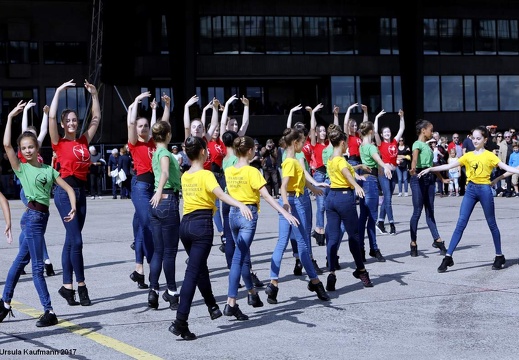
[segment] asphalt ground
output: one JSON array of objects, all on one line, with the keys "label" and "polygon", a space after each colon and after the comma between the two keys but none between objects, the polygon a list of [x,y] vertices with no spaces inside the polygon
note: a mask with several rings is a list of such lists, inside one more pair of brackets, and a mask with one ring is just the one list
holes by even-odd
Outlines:
[{"label": "asphalt ground", "polygon": [[[339,250],[341,269],[337,273],[337,291],[330,292],[331,302],[323,302],[307,289],[307,276],[293,276],[294,261],[289,246],[283,258],[277,305],[268,304],[263,289],[259,293],[265,305],[259,309],[248,306],[245,289],[240,290],[238,304],[250,320],[240,321],[224,316],[212,321],[198,292],[195,297],[189,321],[190,330],[199,337],[194,341],[185,341],[167,331],[176,314],[161,299],[158,311],[147,307],[147,290],[139,290],[128,276],[134,269],[134,253],[131,249],[133,205],[130,200],[113,200],[110,196],[88,201],[88,212],[83,235],[87,285],[93,303],[91,307],[70,306],[56,293],[61,285],[61,251],[64,238],[64,228],[53,203],[46,235],[48,249],[57,275],[46,279],[59,325],[38,329],[35,324],[42,311],[30,274],[21,277],[12,302],[14,317],[7,317],[0,325],[0,359],[58,358],[51,353],[56,351],[60,358],[91,359],[329,359],[516,359],[519,341],[517,326],[519,315],[519,248],[517,244],[519,198],[495,198],[497,219],[501,232],[506,268],[498,271],[492,270],[494,247],[481,207],[477,205],[453,258],[455,265],[442,275],[436,271],[443,258],[431,245],[432,239],[423,214],[419,224],[418,257],[409,257],[409,221],[412,210],[411,197],[393,197],[397,236],[378,236],[379,247],[388,261],[380,262],[368,257],[366,267],[374,284],[374,288],[365,288],[353,275],[353,260],[345,242]],[[270,257],[277,240],[277,213],[263,200],[256,236],[251,248],[254,270],[262,281],[268,282]],[[226,300],[228,276],[224,255],[218,249],[219,237],[215,236],[209,262],[214,293],[222,311]],[[448,244],[457,220],[461,197],[435,197],[436,218],[441,236]],[[17,241],[10,245],[3,241],[0,245],[0,283],[2,290],[9,267],[17,252]],[[20,201],[11,200],[14,237],[19,236],[19,220],[24,207]],[[185,269],[186,254],[181,246],[177,259],[177,283],[181,286]],[[325,247],[318,246],[312,238],[314,256],[321,267],[325,267]],[[164,290],[165,280],[162,274],[161,285]],[[326,273],[319,278],[325,283]]]}]

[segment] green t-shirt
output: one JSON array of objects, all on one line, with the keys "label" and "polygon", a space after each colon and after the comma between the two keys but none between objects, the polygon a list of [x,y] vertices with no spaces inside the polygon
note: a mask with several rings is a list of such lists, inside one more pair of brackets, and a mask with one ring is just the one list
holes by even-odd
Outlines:
[{"label": "green t-shirt", "polygon": [[225,158],[223,159],[222,164],[222,170],[224,171],[228,168],[235,165],[236,164],[238,160],[237,156],[233,155],[229,156],[231,157]]},{"label": "green t-shirt", "polygon": [[414,154],[414,150],[417,149],[419,150],[419,154],[416,165],[416,168],[427,168],[432,166],[433,164],[433,152],[429,145],[424,142],[418,140],[413,143],[412,147],[412,151]]},{"label": "green t-shirt", "polygon": [[377,162],[373,159],[373,155],[378,152],[378,148],[373,144],[364,144],[359,147],[359,150],[362,163],[371,168],[375,168],[379,166],[378,165]]},{"label": "green t-shirt", "polygon": [[154,189],[157,190],[159,184],[161,173],[160,159],[165,156],[169,158],[169,177],[164,185],[164,189],[173,189],[178,192],[181,188],[180,175],[180,168],[177,160],[174,158],[172,153],[165,148],[159,146],[154,153],[152,159],[152,164],[154,175],[155,180],[154,185]]},{"label": "green t-shirt", "polygon": [[36,167],[26,163],[20,163],[20,170],[14,170],[15,175],[17,176],[21,183],[24,191],[25,196],[29,202],[34,201],[44,205],[49,206],[52,186],[57,178],[60,176],[59,172],[54,169],[50,166],[45,164],[41,164],[41,167]]}]

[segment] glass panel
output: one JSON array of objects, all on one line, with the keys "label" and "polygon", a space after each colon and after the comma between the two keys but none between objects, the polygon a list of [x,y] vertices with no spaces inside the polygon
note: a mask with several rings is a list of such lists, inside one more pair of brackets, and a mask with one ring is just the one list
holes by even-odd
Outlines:
[{"label": "glass panel", "polygon": [[424,26],[423,30],[424,34],[423,38],[424,44],[424,55],[438,55],[438,31],[437,26],[438,19],[424,19]]},{"label": "glass panel", "polygon": [[476,107],[475,105],[476,103],[475,98],[476,100],[475,89],[475,77],[473,76],[464,76],[464,80],[465,106],[465,111],[475,111]]},{"label": "glass panel", "polygon": [[213,45],[215,54],[238,54],[239,49],[238,26],[238,20],[237,16],[215,16],[213,19],[213,36],[214,40]]},{"label": "glass panel", "polygon": [[477,55],[481,55],[496,54],[497,47],[496,44],[497,39],[496,36],[496,20],[474,20],[475,26],[475,50]]},{"label": "glass panel", "polygon": [[440,50],[440,54],[447,55],[460,55],[462,52],[461,22],[461,21],[457,19],[439,19],[439,32]]},{"label": "glass panel", "polygon": [[351,18],[341,17],[331,17],[329,22],[330,30],[329,28],[330,38],[330,52],[333,54],[355,54],[355,19]]},{"label": "glass panel", "polygon": [[[351,105],[357,102],[361,103],[355,99],[357,99],[355,81],[355,76],[331,76],[331,91],[332,97],[331,97],[333,105],[339,106],[341,112],[346,112],[347,108]],[[353,112],[357,112],[359,110],[354,108]]]},{"label": "glass panel", "polygon": [[249,109],[251,116],[252,114],[259,115],[264,114],[264,109],[265,105],[264,98],[264,91],[262,87],[246,87],[246,93],[245,97],[249,99]]},{"label": "glass panel", "polygon": [[497,76],[476,76],[477,94],[477,111],[494,111],[498,110],[497,82]]},{"label": "glass panel", "polygon": [[390,76],[381,76],[381,103],[382,109],[386,111],[387,112],[392,112],[394,111],[393,98],[394,98],[393,94],[393,90],[392,77]]},{"label": "glass panel", "polygon": [[8,50],[9,64],[29,64],[29,43],[24,41],[10,41]]},{"label": "glass panel", "polygon": [[381,18],[380,21],[380,54],[398,54],[397,28],[397,20],[394,18]]},{"label": "glass panel", "polygon": [[442,107],[442,111],[463,111],[463,80],[462,76],[441,76],[441,87]]},{"label": "glass panel", "polygon": [[264,24],[264,20],[263,16],[240,16],[240,25],[241,53],[252,54],[264,53],[265,51]]},{"label": "glass panel", "polygon": [[0,42],[0,64],[6,64],[7,54],[7,46],[6,42]]},{"label": "glass panel", "polygon": [[472,20],[468,19],[464,19],[463,21],[462,19],[463,29],[463,54],[470,55],[474,55],[474,36],[473,31]]},{"label": "glass panel", "polygon": [[329,52],[328,45],[328,26],[326,17],[305,17],[304,24],[305,46],[305,53],[310,54],[320,54]]},{"label": "glass panel", "polygon": [[155,91],[155,98],[157,102],[159,105],[159,109],[164,107],[164,103],[161,99],[162,95],[166,95],[170,97],[170,112],[172,111],[174,107],[174,103],[173,98],[174,100],[173,93],[173,89],[171,88],[156,88]]},{"label": "glass panel", "polygon": [[88,53],[86,43],[75,43],[53,42],[45,42],[43,46],[43,52],[44,64],[88,64]]},{"label": "glass panel", "polygon": [[212,54],[212,35],[211,16],[205,16],[200,18],[200,26],[199,49],[199,54]]},{"label": "glass panel", "polygon": [[266,46],[266,54],[290,54],[290,19],[288,16],[280,17],[276,17],[270,16],[265,18]]},{"label": "glass panel", "polygon": [[301,17],[291,17],[291,26],[290,24],[291,32],[291,48],[293,54],[299,54],[303,53],[304,48],[303,35],[303,25]]},{"label": "glass panel", "polygon": [[499,84],[500,106],[500,110],[519,110],[519,76],[499,76]]},{"label": "glass panel", "polygon": [[167,26],[166,16],[165,15],[161,15],[161,21],[160,48],[160,53],[163,54],[169,54],[169,52]]},{"label": "glass panel", "polygon": [[499,55],[515,55],[519,54],[518,26],[518,20],[497,20],[497,31],[499,50]]},{"label": "glass panel", "polygon": [[394,76],[393,79],[394,105],[395,112],[401,109],[403,109],[402,94],[401,80],[400,76]]},{"label": "glass panel", "polygon": [[440,88],[439,77],[437,76],[424,76],[424,112],[440,112],[440,94],[439,92]]}]

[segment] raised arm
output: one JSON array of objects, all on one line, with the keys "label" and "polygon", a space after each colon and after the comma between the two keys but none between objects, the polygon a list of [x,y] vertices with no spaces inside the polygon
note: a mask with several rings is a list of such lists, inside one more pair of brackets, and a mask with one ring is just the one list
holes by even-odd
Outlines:
[{"label": "raised arm", "polygon": [[73,80],[69,80],[57,88],[51,103],[49,111],[49,132],[51,143],[55,145],[58,144],[60,136],[59,135],[57,118],[57,109],[58,109],[60,93],[68,87],[72,87],[76,85]]},{"label": "raised arm", "polygon": [[11,222],[11,215],[10,206],[8,201],[6,197],[0,191],[0,206],[5,220],[6,226],[4,232],[5,236],[6,234],[7,241],[10,245],[12,243]]},{"label": "raised arm", "polygon": [[316,115],[315,117],[316,112],[321,110],[323,108],[323,104],[321,103],[317,105],[310,111],[311,114],[311,118],[309,136],[311,141],[311,145],[314,146],[316,143]]},{"label": "raised arm", "polygon": [[368,114],[368,110],[366,105],[362,104],[361,103],[361,107],[363,112],[363,121],[361,122],[367,122],[369,119]]},{"label": "raised arm", "polygon": [[333,124],[339,126],[339,107],[335,105],[333,107]]},{"label": "raised arm", "polygon": [[147,91],[142,93],[136,97],[134,101],[128,108],[127,122],[128,132],[128,142],[133,145],[137,144],[138,136],[136,126],[137,115],[138,111],[138,104],[145,98],[151,96],[151,92]]},{"label": "raised arm", "polygon": [[88,128],[84,134],[86,137],[88,144],[92,140],[96,133],[100,123],[101,117],[101,112],[99,99],[98,94],[96,87],[92,84],[85,80],[84,86],[91,95],[92,99],[92,117]]},{"label": "raised arm", "polygon": [[379,134],[378,125],[378,121],[380,117],[386,113],[384,110],[381,110],[376,116],[373,125],[374,125],[374,129],[373,131],[377,147],[378,146],[380,146],[381,142],[382,142]]},{"label": "raised arm", "polygon": [[221,119],[220,124],[220,139],[221,139],[223,134],[226,130],[227,123],[228,119],[228,113],[229,107],[232,103],[233,102],[238,99],[236,95],[232,95],[226,102],[224,108]]},{"label": "raised arm", "polygon": [[213,105],[211,121],[210,126],[206,133],[205,134],[207,141],[210,141],[215,130],[219,124],[219,119],[218,112],[220,107],[220,103],[218,99],[214,98],[213,99]]},{"label": "raised arm", "polygon": [[242,124],[238,133],[239,136],[244,136],[246,132],[249,125],[249,100],[243,96],[242,97],[241,99],[240,99],[242,103],[244,108],[243,109]]},{"label": "raised arm", "polygon": [[349,135],[348,122],[349,121],[351,112],[353,109],[354,108],[358,106],[358,103],[353,103],[355,104],[350,105],[347,110],[345,114],[343,128],[344,126],[344,132]]},{"label": "raised arm", "polygon": [[26,104],[22,99],[17,105],[8,115],[4,133],[3,142],[5,152],[7,155],[12,168],[17,171],[20,169],[20,162],[14,149],[11,143],[12,130],[12,126],[13,118],[20,114],[23,110]]},{"label": "raised arm", "polygon": [[21,128],[22,133],[26,131],[28,127],[28,110],[36,105],[36,103],[34,103],[32,99],[28,101],[26,106],[24,107],[23,112]]},{"label": "raised arm", "polygon": [[161,99],[164,103],[164,109],[161,120],[169,123],[170,119],[170,107],[171,99],[168,95],[164,94],[163,94],[161,98]]},{"label": "raised arm", "polygon": [[394,138],[396,140],[397,144],[398,142],[402,137],[405,129],[404,112],[401,108],[398,113],[399,117],[400,117],[399,128],[398,132]]},{"label": "raised arm", "polygon": [[39,134],[38,135],[38,141],[40,148],[41,146],[46,135],[47,135],[49,126],[48,127],[49,121],[49,107],[50,106],[46,105],[43,108],[43,113],[41,125]]},{"label": "raised arm", "polygon": [[200,120],[205,132],[206,126],[206,114],[208,110],[212,108],[213,104],[213,100],[212,100],[203,108]]},{"label": "raised arm", "polygon": [[287,128],[291,128],[292,126],[292,121],[293,113],[302,109],[302,105],[300,104],[291,109],[288,116],[287,121]]},{"label": "raised arm", "polygon": [[[150,121],[150,130],[156,122],[157,120],[157,103],[155,97],[150,104],[150,107],[152,111],[152,113]],[[151,130],[149,136],[151,137]]]},{"label": "raised arm", "polygon": [[187,101],[184,107],[184,113],[183,117],[184,121],[185,137],[186,140],[190,135],[190,125],[191,121],[189,111],[190,106],[198,102],[199,100],[198,96],[194,95]]}]

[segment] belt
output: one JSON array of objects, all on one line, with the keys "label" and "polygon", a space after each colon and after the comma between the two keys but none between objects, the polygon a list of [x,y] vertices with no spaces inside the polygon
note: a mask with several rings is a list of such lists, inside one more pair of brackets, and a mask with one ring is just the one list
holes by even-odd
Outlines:
[{"label": "belt", "polygon": [[290,192],[287,192],[287,195],[290,196],[296,196],[297,193],[294,191]]},{"label": "belt", "polygon": [[330,191],[343,192],[353,191],[353,189],[351,188],[330,188]]}]

